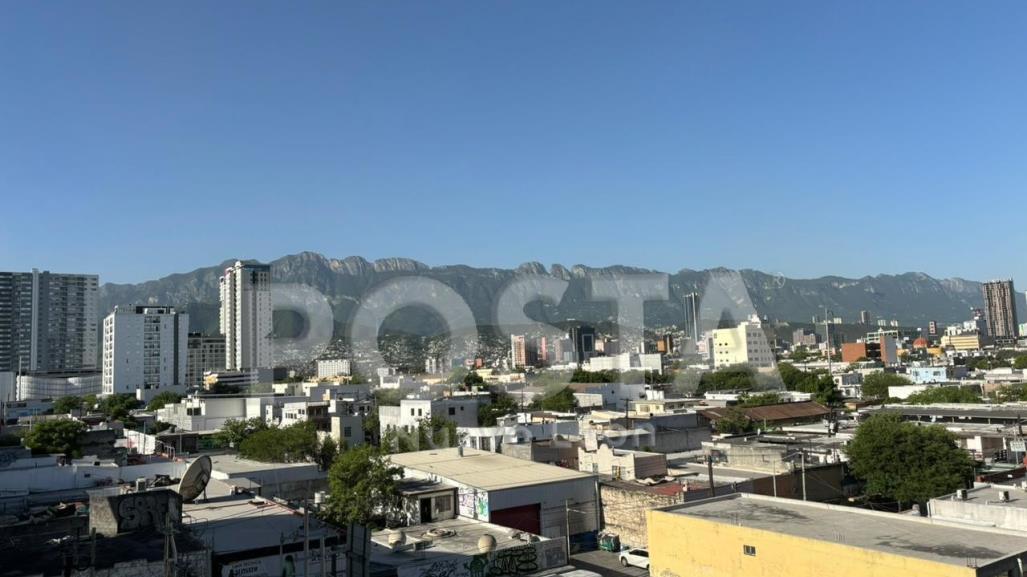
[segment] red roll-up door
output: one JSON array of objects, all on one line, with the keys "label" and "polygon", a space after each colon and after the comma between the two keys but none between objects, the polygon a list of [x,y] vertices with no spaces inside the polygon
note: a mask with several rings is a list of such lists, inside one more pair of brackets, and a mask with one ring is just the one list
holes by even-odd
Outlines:
[{"label": "red roll-up door", "polygon": [[489,520],[491,523],[536,534],[540,534],[541,529],[540,518],[540,504],[534,504],[498,510],[494,510],[490,512]]}]

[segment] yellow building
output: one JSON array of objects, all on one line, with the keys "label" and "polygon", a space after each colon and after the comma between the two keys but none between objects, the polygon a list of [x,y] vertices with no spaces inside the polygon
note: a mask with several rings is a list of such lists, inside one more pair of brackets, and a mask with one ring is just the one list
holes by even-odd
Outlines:
[{"label": "yellow building", "polygon": [[944,348],[952,348],[958,351],[969,351],[980,350],[982,347],[981,337],[977,334],[961,334],[957,335],[945,335],[941,337],[940,345]]},{"label": "yellow building", "polygon": [[648,534],[651,576],[656,577],[819,577],[841,575],[848,577],[1022,577],[1027,555],[1027,534],[960,524],[919,517],[756,495],[738,493],[682,505],[677,505],[648,512]]}]

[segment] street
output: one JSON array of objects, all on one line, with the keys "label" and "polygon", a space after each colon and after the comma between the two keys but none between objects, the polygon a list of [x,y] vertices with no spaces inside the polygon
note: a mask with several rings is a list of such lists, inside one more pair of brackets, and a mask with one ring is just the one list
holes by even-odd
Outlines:
[{"label": "street", "polygon": [[640,568],[631,566],[625,567],[620,564],[617,554],[607,551],[596,550],[576,554],[571,556],[569,564],[577,568],[596,572],[606,577],[648,577],[648,571]]}]

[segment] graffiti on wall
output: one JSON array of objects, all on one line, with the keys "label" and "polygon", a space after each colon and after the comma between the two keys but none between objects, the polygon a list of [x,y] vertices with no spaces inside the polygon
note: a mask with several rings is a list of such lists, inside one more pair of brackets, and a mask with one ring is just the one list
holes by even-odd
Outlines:
[{"label": "graffiti on wall", "polygon": [[123,495],[118,499],[116,511],[118,532],[134,531],[139,529],[152,527],[159,528],[164,527],[166,517],[170,515],[173,522],[178,523],[181,517],[180,501],[172,496],[168,495],[169,491],[150,491]]},{"label": "graffiti on wall", "polygon": [[489,501],[487,491],[480,491],[476,489],[472,489],[459,493],[459,515],[484,521],[489,521]]},{"label": "graffiti on wall", "polygon": [[489,521],[489,504],[487,492],[481,491],[475,494],[475,517],[480,520],[485,521]]}]

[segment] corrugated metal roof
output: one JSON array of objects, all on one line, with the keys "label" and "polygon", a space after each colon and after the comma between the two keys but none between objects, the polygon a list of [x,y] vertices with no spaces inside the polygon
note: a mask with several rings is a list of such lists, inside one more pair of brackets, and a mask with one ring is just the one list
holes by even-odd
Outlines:
[{"label": "corrugated metal roof", "polygon": [[391,455],[391,460],[396,465],[435,475],[442,479],[489,491],[578,479],[591,478],[592,475],[578,471],[546,464],[537,463],[500,454],[468,448],[464,448],[464,456],[460,456],[456,448],[447,448]]},{"label": "corrugated metal roof", "polygon": [[[742,409],[749,418],[755,421],[765,421],[769,422],[821,417],[830,414],[830,410],[822,405],[812,401],[804,401],[761,406]],[[731,408],[709,408],[699,412],[711,420],[718,419],[728,412]]]}]

